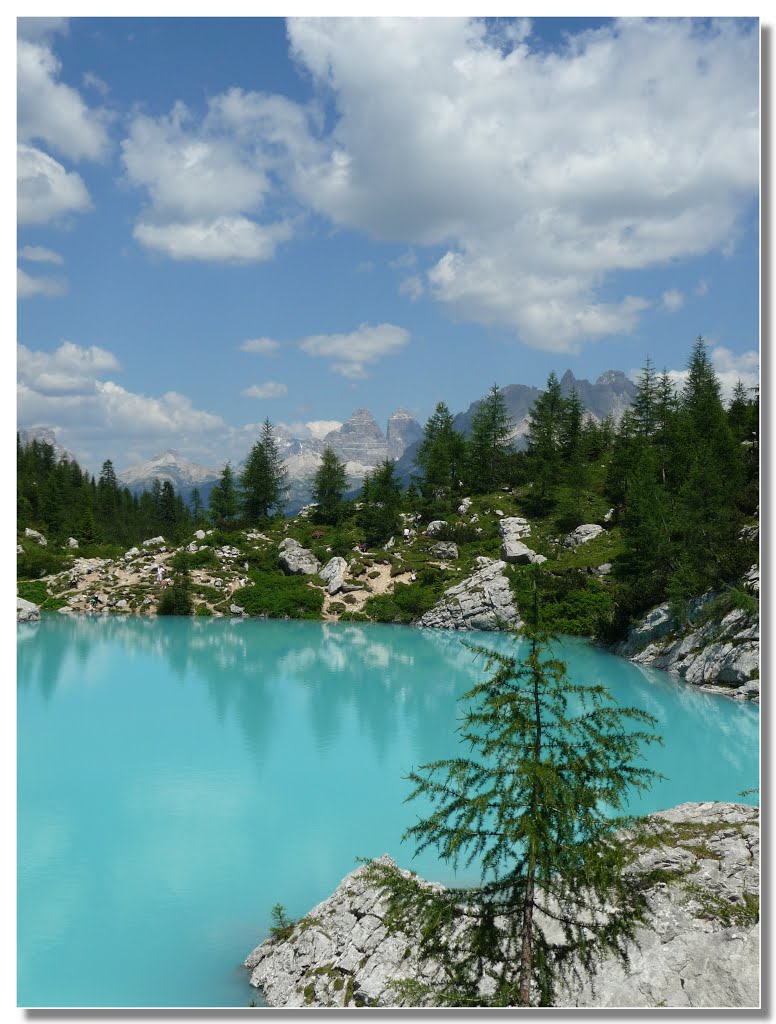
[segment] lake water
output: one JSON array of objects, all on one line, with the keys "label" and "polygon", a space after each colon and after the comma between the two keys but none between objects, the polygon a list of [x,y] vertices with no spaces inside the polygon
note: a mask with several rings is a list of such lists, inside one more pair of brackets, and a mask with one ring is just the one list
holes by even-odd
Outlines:
[{"label": "lake water", "polygon": [[[399,627],[293,622],[51,616],[18,628],[18,1004],[33,1007],[246,1006],[257,997],[240,962],[267,933],[271,907],[279,901],[296,918],[327,896],[360,857],[389,854],[428,877],[450,882],[452,873],[429,853],[412,861],[412,849],[399,838],[418,813],[402,775],[416,765],[455,753],[456,698],[482,676],[482,666],[460,642],[465,638],[502,650],[514,643],[504,635],[450,633]],[[630,809],[643,813],[690,800],[736,800],[743,789],[758,786],[759,709],[698,691],[662,673],[642,669],[571,638],[559,648],[573,679],[607,684],[621,703],[641,706],[656,716],[666,745],[650,748],[651,765],[667,776]]]}]

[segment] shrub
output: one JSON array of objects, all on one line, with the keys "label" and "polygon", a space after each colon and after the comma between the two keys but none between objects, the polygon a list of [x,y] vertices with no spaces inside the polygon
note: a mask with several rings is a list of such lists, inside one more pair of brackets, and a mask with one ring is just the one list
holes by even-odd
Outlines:
[{"label": "shrub", "polygon": [[187,587],[179,583],[165,590],[160,599],[157,606],[157,614],[161,616],[189,616],[192,612],[192,599]]},{"label": "shrub", "polygon": [[36,579],[64,571],[72,566],[74,560],[71,556],[55,552],[36,544],[24,549],[23,553],[17,557],[17,577],[24,579]]},{"label": "shrub", "polygon": [[340,616],[340,622],[369,622],[369,616],[362,611],[353,612],[347,611]]},{"label": "shrub", "polygon": [[[599,580],[580,570],[570,570],[556,574],[543,573],[540,578],[540,590],[542,601],[542,627],[552,633],[587,636],[598,635],[604,623],[611,619],[614,609],[611,591]],[[533,574],[517,569],[510,577],[517,604],[523,618],[531,617],[533,603]]]},{"label": "shrub", "polygon": [[434,537],[434,541],[450,541],[458,544],[462,544],[474,542],[480,539],[481,535],[478,533],[475,525],[464,523],[448,523],[438,529]]},{"label": "shrub", "polygon": [[308,586],[304,577],[276,575],[272,574],[257,578],[254,583],[235,591],[231,597],[234,602],[245,609],[246,614],[256,616],[265,614],[272,618],[288,617],[298,619],[316,619],[320,617],[324,596],[320,590]]},{"label": "shrub", "polygon": [[330,613],[338,615],[342,614],[346,609],[346,605],[341,602],[331,602],[328,609]]},{"label": "shrub", "polygon": [[[212,549],[208,547],[188,555],[188,563],[190,569],[219,568],[221,563]],[[177,553],[175,557],[172,561],[175,568],[175,560],[178,556]]]},{"label": "shrub", "polygon": [[213,614],[210,608],[205,604],[199,604],[196,609],[195,616],[202,617],[209,617]]},{"label": "shrub", "polygon": [[40,606],[48,599],[48,592],[44,583],[39,580],[20,580],[17,585],[17,592],[19,597]]}]

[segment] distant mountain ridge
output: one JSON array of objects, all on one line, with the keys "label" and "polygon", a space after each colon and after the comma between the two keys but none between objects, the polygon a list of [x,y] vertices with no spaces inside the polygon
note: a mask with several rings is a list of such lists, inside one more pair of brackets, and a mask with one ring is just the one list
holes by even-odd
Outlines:
[{"label": "distant mountain ridge", "polygon": [[[288,472],[289,486],[287,514],[292,515],[311,500],[312,481],[325,449],[329,446],[345,465],[351,492],[359,487],[365,475],[386,459],[395,462],[398,476],[406,482],[415,470],[414,457],[423,434],[423,427],[406,409],[399,407],[389,416],[385,433],[368,408],[360,407],[341,426],[320,438],[299,438],[280,428],[275,431],[279,452]],[[136,492],[151,489],[155,480],[170,482],[186,501],[196,486],[205,505],[211,490],[220,476],[222,467],[212,467],[186,460],[174,449],[168,449],[148,461],[128,467],[117,474],[118,481]],[[576,378],[570,369],[560,379],[561,391],[567,397],[575,388],[585,410],[599,421],[609,415],[617,421],[632,403],[637,391],[636,385],[621,371],[609,370],[599,376],[595,382]],[[515,425],[513,437],[518,448],[525,446],[529,411],[542,392],[540,388],[519,384],[502,387],[507,410]],[[58,458],[76,459],[73,455],[57,443],[53,430],[44,426],[19,431],[23,444],[35,438],[53,445]],[[472,417],[479,404],[478,400],[454,417],[455,427],[466,435],[470,432]],[[245,459],[235,467],[236,476],[240,474],[245,464]]]},{"label": "distant mountain ridge", "polygon": [[58,461],[66,460],[75,462],[77,461],[74,455],[57,441],[54,430],[48,427],[41,426],[24,429],[17,430],[22,446],[27,446],[35,440],[48,444],[54,449],[54,453]]}]

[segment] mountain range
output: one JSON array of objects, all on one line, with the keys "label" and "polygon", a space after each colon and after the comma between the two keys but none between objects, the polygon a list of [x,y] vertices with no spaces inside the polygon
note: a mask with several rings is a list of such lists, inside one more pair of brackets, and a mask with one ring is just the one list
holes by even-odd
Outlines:
[{"label": "mountain range", "polygon": [[[389,417],[385,433],[367,408],[357,408],[343,425],[320,438],[299,438],[282,429],[275,431],[278,448],[287,470],[290,488],[286,513],[292,515],[309,502],[311,484],[325,448],[330,447],[345,465],[351,490],[356,492],[367,472],[386,459],[396,461],[397,475],[406,482],[414,470],[414,457],[424,429],[407,410],[400,407]],[[118,480],[135,492],[150,488],[155,480],[170,481],[181,496],[187,501],[196,487],[206,505],[209,493],[221,472],[221,467],[211,467],[188,461],[172,448],[146,462],[128,467],[117,474]],[[568,369],[559,382],[565,397],[575,388],[587,413],[598,420],[610,415],[617,421],[632,402],[637,390],[635,384],[620,371],[607,371],[594,382],[578,378]],[[513,439],[518,448],[525,446],[529,411],[540,395],[541,389],[516,383],[502,388],[507,410],[515,425]],[[47,427],[19,432],[24,444],[34,437],[54,445],[58,457],[74,458],[56,443],[53,431]],[[476,402],[453,418],[456,428],[465,434],[469,433],[472,417],[480,403]],[[238,476],[244,466],[244,460],[234,469]]]}]

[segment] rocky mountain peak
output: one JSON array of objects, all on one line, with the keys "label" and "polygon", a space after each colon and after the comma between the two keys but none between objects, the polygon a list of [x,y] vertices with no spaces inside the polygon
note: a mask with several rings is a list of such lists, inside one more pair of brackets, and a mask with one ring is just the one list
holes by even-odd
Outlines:
[{"label": "rocky mountain peak", "polygon": [[66,460],[71,461],[77,461],[74,455],[60,444],[53,429],[45,426],[40,426],[27,429],[20,429],[18,432],[20,441],[23,446],[29,445],[33,440],[50,445],[54,449],[54,453],[58,461]]},{"label": "rocky mountain peak", "polygon": [[389,417],[387,427],[388,456],[394,460],[399,459],[407,448],[422,437],[423,431],[421,426],[408,410],[400,407]]},{"label": "rocky mountain peak", "polygon": [[365,408],[360,408],[355,410],[338,431],[333,431],[326,435],[325,441],[337,437],[341,438],[346,435],[356,435],[378,439],[384,439],[385,435],[369,409]]}]

